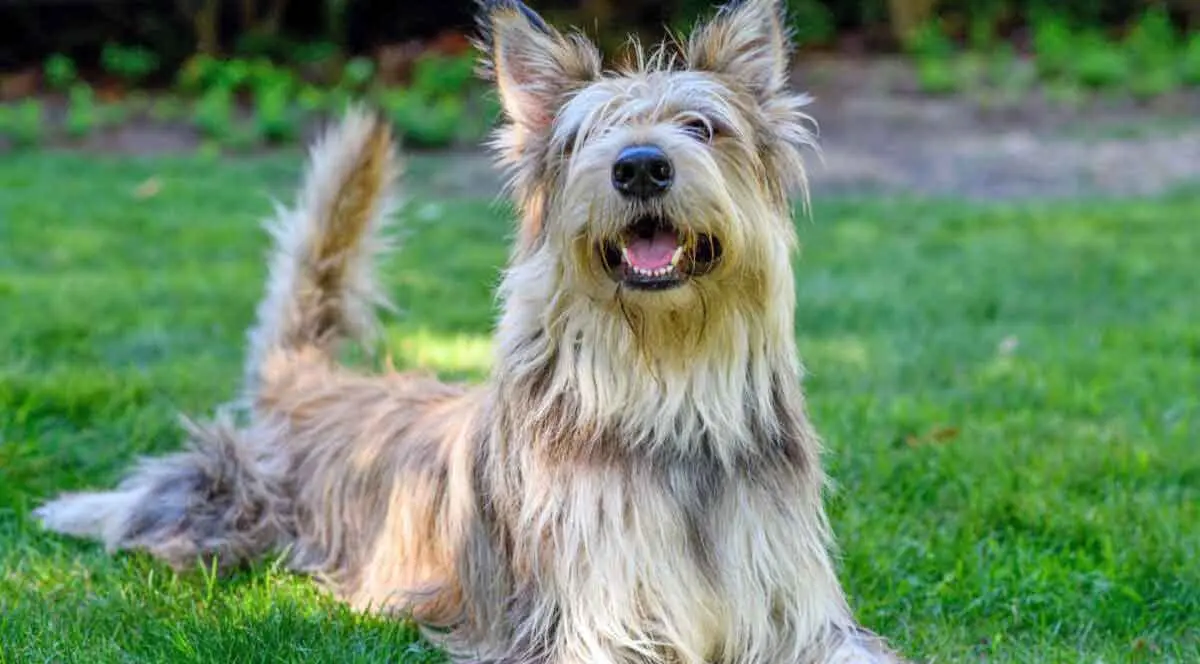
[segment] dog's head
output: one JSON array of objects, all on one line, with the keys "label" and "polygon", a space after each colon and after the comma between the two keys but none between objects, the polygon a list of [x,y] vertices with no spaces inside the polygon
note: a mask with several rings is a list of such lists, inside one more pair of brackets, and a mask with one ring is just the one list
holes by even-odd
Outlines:
[{"label": "dog's head", "polygon": [[627,65],[607,71],[595,46],[579,33],[561,34],[517,0],[487,2],[484,17],[489,74],[495,79],[506,117],[495,144],[513,172],[513,183],[523,219],[517,261],[552,262],[559,289],[583,295],[604,307],[615,302],[623,311],[678,311],[709,304],[714,298],[761,300],[772,297],[772,282],[790,278],[789,256],[794,234],[789,197],[805,187],[800,152],[811,145],[810,120],[802,110],[808,98],[786,89],[790,49],[780,0],[746,0],[727,6],[688,37],[666,42],[647,53],[633,43]]}]

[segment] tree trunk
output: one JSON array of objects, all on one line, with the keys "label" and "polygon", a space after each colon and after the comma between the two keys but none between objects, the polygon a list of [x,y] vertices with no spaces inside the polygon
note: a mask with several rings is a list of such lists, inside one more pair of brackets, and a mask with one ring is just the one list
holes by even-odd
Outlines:
[{"label": "tree trunk", "polygon": [[219,26],[221,0],[205,0],[203,5],[197,13],[194,21],[197,38],[197,45],[199,52],[210,55],[218,55],[220,51]]},{"label": "tree trunk", "polygon": [[248,32],[254,28],[257,16],[256,0],[240,0],[240,17],[241,29]]}]

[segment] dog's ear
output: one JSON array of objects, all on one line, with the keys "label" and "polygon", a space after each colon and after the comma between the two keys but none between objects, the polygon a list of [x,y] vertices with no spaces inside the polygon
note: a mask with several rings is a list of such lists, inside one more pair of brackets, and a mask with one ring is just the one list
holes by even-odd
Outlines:
[{"label": "dog's ear", "polygon": [[601,67],[600,55],[594,46],[579,34],[564,36],[549,25],[531,9],[517,0],[482,0],[479,14],[482,37],[480,46],[486,53],[483,75],[494,78],[504,111],[510,120],[528,130],[539,131],[547,129],[568,94],[600,76]]},{"label": "dog's ear", "polygon": [[688,41],[687,56],[691,69],[718,73],[745,87],[759,99],[766,99],[780,92],[786,84],[791,54],[791,44],[782,0],[735,0],[723,7],[711,21],[698,27]]}]

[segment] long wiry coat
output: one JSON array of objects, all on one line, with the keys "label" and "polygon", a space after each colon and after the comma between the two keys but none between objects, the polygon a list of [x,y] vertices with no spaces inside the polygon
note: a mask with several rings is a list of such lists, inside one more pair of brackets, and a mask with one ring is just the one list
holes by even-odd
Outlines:
[{"label": "long wiry coat", "polygon": [[[829,556],[830,537],[821,502],[819,443],[805,415],[792,324],[794,297],[789,255],[794,242],[786,188],[803,174],[798,151],[809,140],[798,111],[803,99],[781,91],[785,43],[776,2],[753,0],[727,10],[692,37],[683,71],[661,54],[631,73],[603,76],[594,49],[581,38],[560,35],[517,2],[494,3],[486,14],[495,74],[509,119],[497,144],[515,172],[514,189],[524,222],[502,286],[495,366],[486,384],[454,387],[417,374],[366,374],[335,363],[340,341],[369,339],[383,295],[373,272],[398,170],[388,127],[354,111],[316,145],[299,201],[276,218],[269,286],[251,335],[242,422],[225,415],[205,424],[189,423],[190,450],[143,462],[115,491],[66,495],[38,510],[53,530],[102,539],[112,549],[144,549],[182,569],[205,557],[227,567],[283,551],[291,568],[315,575],[353,606],[412,616],[463,662],[505,664],[798,664],[802,662],[891,662],[893,655],[852,620]],[[592,273],[587,244],[621,213],[588,193],[602,186],[587,174],[604,141],[647,109],[691,99],[730,134],[722,147],[692,146],[654,127],[685,169],[707,177],[702,188],[664,203],[664,212],[691,217],[694,228],[722,232],[726,255],[717,271],[675,295],[631,294]],[[565,147],[572,140],[585,146],[572,158]]]}]

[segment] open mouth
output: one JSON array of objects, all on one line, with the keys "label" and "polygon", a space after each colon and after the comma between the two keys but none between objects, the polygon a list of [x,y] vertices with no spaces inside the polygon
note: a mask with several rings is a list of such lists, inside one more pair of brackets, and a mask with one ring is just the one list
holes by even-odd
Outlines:
[{"label": "open mouth", "polygon": [[687,234],[680,231],[668,219],[652,216],[643,216],[634,220],[618,237],[604,243],[600,248],[601,258],[611,278],[624,286],[640,290],[664,290],[682,285],[687,279],[711,272],[720,258],[722,250],[719,240],[708,234]]}]

